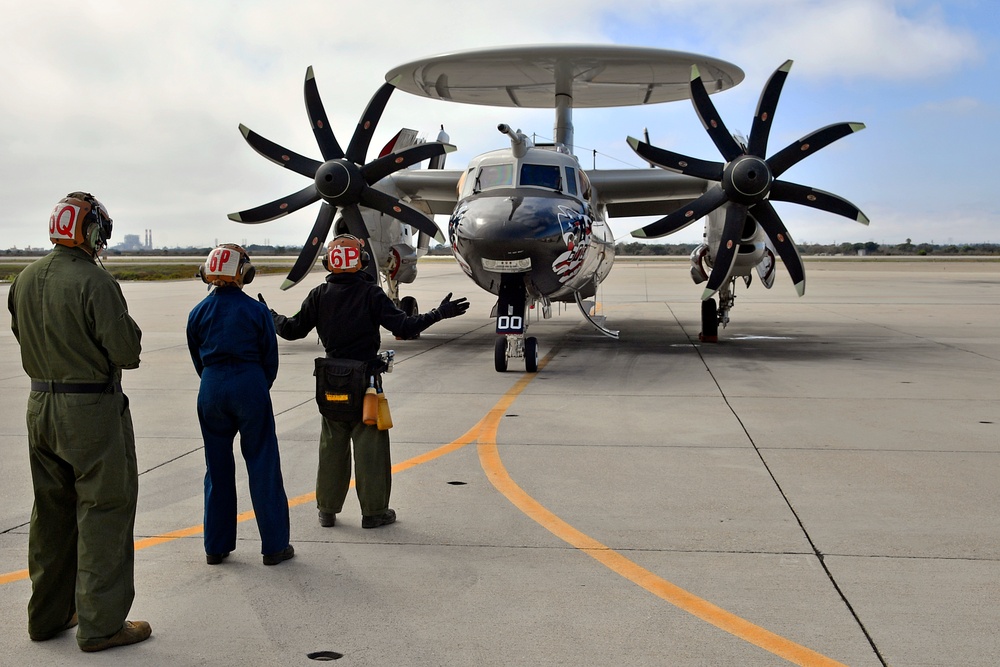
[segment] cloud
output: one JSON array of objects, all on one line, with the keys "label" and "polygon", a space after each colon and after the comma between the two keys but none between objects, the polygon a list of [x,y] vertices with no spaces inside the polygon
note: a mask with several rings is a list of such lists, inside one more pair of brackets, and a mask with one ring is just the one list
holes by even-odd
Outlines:
[{"label": "cloud", "polygon": [[867,79],[902,81],[924,80],[953,72],[964,65],[983,59],[982,46],[974,33],[949,24],[946,14],[934,4],[885,0],[760,0],[750,3],[734,3],[727,0],[704,0],[694,3],[678,0],[647,0],[614,10],[622,22],[636,28],[648,40],[658,28],[671,38],[689,39],[693,29],[703,44],[712,44],[717,54],[741,64],[751,78],[767,73],[789,56],[802,64],[807,76],[818,79],[863,77]]}]

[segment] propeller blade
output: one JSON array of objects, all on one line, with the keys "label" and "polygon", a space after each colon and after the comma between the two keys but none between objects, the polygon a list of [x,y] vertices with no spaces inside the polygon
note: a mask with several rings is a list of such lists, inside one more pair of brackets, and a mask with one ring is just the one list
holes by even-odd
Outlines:
[{"label": "propeller blade", "polygon": [[804,266],[793,240],[773,207],[766,200],[751,207],[750,212],[767,234],[786,268],[800,297],[805,293],[805,281]]},{"label": "propeller blade", "polygon": [[308,240],[304,245],[297,259],[280,288],[285,291],[297,284],[308,274],[315,264],[316,260],[324,248],[325,242],[334,218],[335,208],[324,202],[320,209]]},{"label": "propeller blade", "polygon": [[364,164],[372,136],[389,98],[395,88],[392,83],[386,83],[381,86],[378,91],[374,94],[359,121],[346,153],[346,157],[356,164]]},{"label": "propeller blade", "polygon": [[305,102],[311,126],[323,157],[326,161],[343,158],[344,154],[330,126],[329,121],[319,94],[312,67],[308,66],[304,87]]},{"label": "propeller blade", "polygon": [[861,123],[854,123],[845,122],[830,125],[820,129],[791,144],[766,160],[774,178],[776,178],[793,165],[839,139],[864,129],[865,125]]},{"label": "propeller blade", "polygon": [[748,152],[759,157],[765,157],[771,124],[782,88],[793,63],[793,60],[786,60],[784,64],[775,71],[769,79],[761,93],[748,141]]},{"label": "propeller blade", "polygon": [[628,136],[627,142],[640,157],[664,169],[675,172],[708,180],[721,181],[724,168],[723,163],[701,160],[656,147]]},{"label": "propeller blade", "polygon": [[228,215],[229,219],[238,222],[248,224],[256,224],[271,221],[300,209],[319,200],[320,196],[314,184],[310,184],[306,188],[285,197],[257,207]]},{"label": "propeller blade", "polygon": [[394,197],[369,186],[362,192],[360,203],[365,206],[380,211],[433,237],[440,243],[444,243],[445,239],[442,233],[435,223],[425,215]]},{"label": "propeller blade", "polygon": [[366,224],[357,205],[352,204],[344,207],[339,210],[347,226],[348,233],[358,238],[363,240],[367,243],[370,238],[370,235]]},{"label": "propeller blade", "polygon": [[772,184],[769,196],[770,201],[781,201],[799,204],[847,217],[865,225],[869,225],[869,219],[852,203],[834,194],[809,187],[785,181],[776,181]]},{"label": "propeller blade", "polygon": [[669,214],[661,219],[632,232],[632,236],[638,238],[656,238],[673,233],[682,229],[709,213],[728,201],[728,198],[720,185],[716,185],[691,203]]},{"label": "propeller blade", "polygon": [[699,117],[710,137],[724,158],[727,163],[744,152],[727,129],[710,98],[702,80],[697,65],[692,65],[692,79],[690,85],[692,102]]},{"label": "propeller blade", "polygon": [[254,132],[240,123],[239,129],[250,146],[258,153],[274,163],[310,178],[314,178],[315,174],[321,163],[288,150]]},{"label": "propeller blade", "polygon": [[730,203],[726,215],[723,231],[718,250],[713,260],[713,268],[702,296],[703,301],[713,296],[730,277],[738,254],[741,233],[746,221],[747,207],[739,204]]},{"label": "propeller blade", "polygon": [[456,150],[455,146],[438,142],[431,142],[413,146],[398,152],[390,153],[363,166],[360,171],[368,184],[372,185],[390,174],[421,162]]}]

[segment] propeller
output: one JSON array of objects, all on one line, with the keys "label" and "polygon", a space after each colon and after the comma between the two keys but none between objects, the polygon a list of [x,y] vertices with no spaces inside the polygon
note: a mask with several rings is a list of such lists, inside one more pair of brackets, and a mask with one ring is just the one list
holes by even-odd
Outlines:
[{"label": "propeller", "polygon": [[393,82],[386,83],[375,93],[361,117],[346,151],[342,149],[331,128],[311,66],[306,71],[304,90],[305,104],[323,161],[318,161],[295,153],[263,137],[241,124],[239,128],[245,139],[254,150],[272,162],[314,180],[306,188],[271,202],[229,215],[230,220],[247,224],[264,223],[294,212],[319,200],[323,202],[307,241],[280,289],[285,290],[300,282],[310,271],[322,250],[338,210],[351,234],[368,242],[369,234],[360,210],[361,206],[376,210],[444,242],[444,235],[431,219],[393,196],[373,187],[377,182],[397,171],[455,150],[453,145],[441,142],[427,142],[388,154],[366,163],[367,154],[374,131],[394,88]]},{"label": "propeller", "polygon": [[762,91],[749,137],[745,145],[734,138],[720,118],[707,92],[697,67],[693,65],[690,86],[692,103],[707,132],[724,159],[725,163],[702,160],[658,148],[629,136],[628,143],[640,157],[664,169],[718,183],[688,205],[632,233],[635,238],[655,238],[676,232],[723,205],[727,206],[720,245],[715,254],[712,271],[702,296],[703,300],[711,298],[730,277],[736,260],[742,231],[748,214],[761,225],[789,273],[800,297],[805,292],[805,276],[802,261],[791,237],[770,202],[783,201],[807,206],[854,219],[867,226],[869,220],[857,207],[837,195],[789,182],[775,179],[803,159],[839,139],[864,129],[863,123],[838,123],[820,129],[794,142],[769,158],[765,157],[772,120],[782,88],[793,61],[788,60],[772,74]]}]

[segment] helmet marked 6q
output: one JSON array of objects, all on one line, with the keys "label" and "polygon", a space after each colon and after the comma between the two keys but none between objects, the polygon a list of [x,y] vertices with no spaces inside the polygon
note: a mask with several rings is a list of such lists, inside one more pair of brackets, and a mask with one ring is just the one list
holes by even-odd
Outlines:
[{"label": "helmet marked 6q", "polygon": [[218,246],[210,252],[205,262],[199,269],[198,274],[205,283],[216,286],[234,285],[240,287],[251,282],[256,273],[246,250],[234,243],[226,243]]},{"label": "helmet marked 6q", "polygon": [[51,242],[70,247],[87,246],[96,253],[104,248],[111,237],[113,222],[104,205],[89,193],[81,192],[73,192],[61,199],[52,210],[49,221],[49,234]]}]

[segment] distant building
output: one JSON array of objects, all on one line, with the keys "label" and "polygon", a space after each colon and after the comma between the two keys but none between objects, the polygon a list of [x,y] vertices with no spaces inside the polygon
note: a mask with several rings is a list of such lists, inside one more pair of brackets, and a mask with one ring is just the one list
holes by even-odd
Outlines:
[{"label": "distant building", "polygon": [[113,250],[122,251],[135,251],[152,250],[152,235],[151,230],[145,230],[145,239],[141,242],[139,236],[134,234],[125,234],[122,243],[116,245],[112,247]]}]

